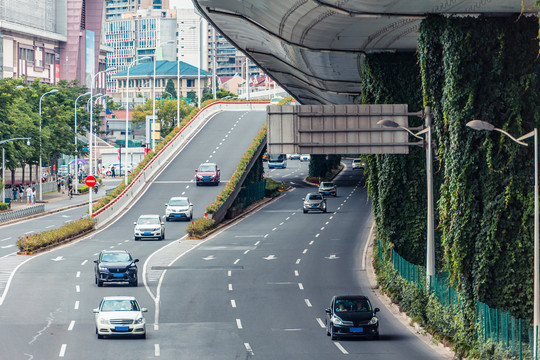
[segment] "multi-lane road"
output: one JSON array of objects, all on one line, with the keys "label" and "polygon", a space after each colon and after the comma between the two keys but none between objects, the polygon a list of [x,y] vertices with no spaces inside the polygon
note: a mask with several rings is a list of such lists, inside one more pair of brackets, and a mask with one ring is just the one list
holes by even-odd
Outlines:
[{"label": "multi-lane road", "polygon": [[[444,357],[424,343],[392,316],[375,296],[366,278],[367,259],[365,253],[372,222],[369,202],[362,184],[362,173],[349,167],[336,178],[338,197],[328,199],[329,213],[302,214],[302,197],[314,188],[301,182],[308,172],[308,164],[290,160],[287,169],[273,170],[269,174],[275,179],[292,183],[295,188],[241,220],[220,230],[205,240],[184,239],[186,222],[167,222],[165,241],[132,241],[133,223],[140,214],[151,213],[164,214],[165,203],[173,196],[188,195],[195,206],[195,217],[202,216],[205,206],[213,202],[265,120],[265,112],[225,112],[215,116],[160,174],[136,203],[111,225],[78,242],[33,257],[17,270],[0,310],[0,359],[83,359],[106,358],[131,359],[326,359],[330,358],[381,359],[436,359]],[[379,309],[381,340],[347,340],[331,341],[324,330],[325,310],[334,294],[366,294]],[[147,340],[124,338],[97,340],[92,311],[106,295],[134,295],[147,310]],[[102,249],[126,249],[139,259],[139,286],[135,288],[112,284],[99,289],[94,283],[93,261]],[[201,162],[215,162],[220,166],[222,183],[217,187],[196,187],[194,181],[194,170]]]}]

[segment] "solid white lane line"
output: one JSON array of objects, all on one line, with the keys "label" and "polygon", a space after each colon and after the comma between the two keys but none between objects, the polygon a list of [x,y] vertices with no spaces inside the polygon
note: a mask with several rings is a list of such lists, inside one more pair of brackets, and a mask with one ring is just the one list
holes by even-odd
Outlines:
[{"label": "solid white lane line", "polygon": [[298,283],[299,288],[300,290],[304,290],[303,284],[302,283]]},{"label": "solid white lane line", "polygon": [[56,225],[50,225],[45,227],[48,229],[53,227]]},{"label": "solid white lane line", "polygon": [[232,284],[228,284],[228,290],[231,291],[233,290]]},{"label": "solid white lane line", "polygon": [[80,286],[78,285],[76,285],[76,292],[79,293],[80,291]]},{"label": "solid white lane line", "polygon": [[[84,260],[81,264],[81,266],[84,266],[87,262],[89,260]],[[96,253],[95,255],[97,255]]]},{"label": "solid white lane line", "polygon": [[344,354],[349,354],[339,342],[334,342],[334,343],[339,350]]},{"label": "solid white lane line", "polygon": [[308,252],[308,249],[304,249],[302,253],[305,254]]},{"label": "solid white lane line", "polygon": [[296,262],[296,264],[299,264],[301,260],[302,259],[297,259]]},{"label": "solid white lane line", "polygon": [[316,319],[316,320],[319,324],[321,328],[325,328],[326,326],[322,320],[323,319],[317,318]]},{"label": "solid white lane line", "polygon": [[246,349],[246,350],[250,355],[254,355],[254,353],[249,343],[244,343],[244,345]]},{"label": "solid white lane line", "polygon": [[234,308],[236,308],[236,303],[234,299],[231,299],[231,306]]},{"label": "solid white lane line", "polygon": [[294,274],[297,278],[299,275],[299,274],[298,270],[294,270]]},{"label": "solid white lane line", "polygon": [[369,243],[370,245],[370,240],[373,234],[374,228],[374,224],[372,224],[369,235],[366,241],[366,243],[364,247],[362,259],[362,270],[365,270],[366,268],[366,261],[368,249]]},{"label": "solid white lane line", "polygon": [[308,307],[312,307],[312,305],[309,300],[310,299],[304,299],[305,302]]},{"label": "solid white lane line", "polygon": [[79,272],[81,271],[77,271],[76,276],[78,278],[79,278],[81,273]]},{"label": "solid white lane line", "polygon": [[75,322],[73,319],[70,323],[69,328],[68,326],[68,331],[72,331],[74,327],[75,323]]},{"label": "solid white lane line", "polygon": [[79,301],[75,301],[74,309],[77,310],[79,309]]},{"label": "solid white lane line", "polygon": [[59,357],[64,357],[65,355],[66,350],[67,346],[67,344],[62,344],[61,347],[59,355]]},{"label": "solid white lane line", "polygon": [[236,261],[232,264],[237,264],[240,260],[241,259],[236,259]]},{"label": "solid white lane line", "polygon": [[238,329],[242,329],[242,324],[240,319],[236,319],[236,322]]},{"label": "solid white lane line", "polygon": [[155,356],[158,357],[160,356],[160,346],[159,344],[155,344],[154,347]]}]

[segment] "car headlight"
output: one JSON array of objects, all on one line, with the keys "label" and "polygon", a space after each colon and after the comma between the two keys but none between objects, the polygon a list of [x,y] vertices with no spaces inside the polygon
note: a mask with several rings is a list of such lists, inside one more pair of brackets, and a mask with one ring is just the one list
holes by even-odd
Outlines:
[{"label": "car headlight", "polygon": [[338,325],[343,325],[343,321],[338,317],[337,316],[333,316],[331,320],[333,324]]},{"label": "car headlight", "polygon": [[135,324],[140,324],[144,323],[144,319],[142,316],[140,317],[135,320]]},{"label": "car headlight", "polygon": [[375,317],[372,317],[368,324],[369,325],[373,325],[377,324],[378,320],[377,317],[373,316]]},{"label": "car headlight", "polygon": [[105,266],[100,265],[99,268],[100,271],[108,271],[108,268]]},{"label": "car headlight", "polygon": [[107,325],[109,324],[109,320],[104,318],[100,318],[99,321],[100,324]]}]

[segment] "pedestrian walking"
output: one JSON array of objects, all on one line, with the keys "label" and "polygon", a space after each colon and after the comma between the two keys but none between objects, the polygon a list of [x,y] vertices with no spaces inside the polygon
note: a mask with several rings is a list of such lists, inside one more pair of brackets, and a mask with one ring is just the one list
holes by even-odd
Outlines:
[{"label": "pedestrian walking", "polygon": [[37,192],[35,188],[36,187],[32,187],[32,204],[35,204],[36,200],[36,196]]},{"label": "pedestrian walking", "polygon": [[20,202],[23,202],[24,194],[25,194],[24,187],[25,186],[20,185],[18,186],[19,196]]},{"label": "pedestrian walking", "polygon": [[57,192],[60,193],[61,189],[61,180],[59,177],[56,182],[57,182]]},{"label": "pedestrian walking", "polygon": [[32,189],[29,185],[26,189],[27,204],[30,204],[32,200]]},{"label": "pedestrian walking", "polygon": [[17,199],[18,191],[16,186],[13,186],[12,189],[12,202],[15,202]]},{"label": "pedestrian walking", "polygon": [[63,195],[65,192],[65,182],[64,178],[61,178],[61,191]]},{"label": "pedestrian walking", "polygon": [[111,175],[114,179],[115,177],[115,166],[112,166],[111,171]]}]

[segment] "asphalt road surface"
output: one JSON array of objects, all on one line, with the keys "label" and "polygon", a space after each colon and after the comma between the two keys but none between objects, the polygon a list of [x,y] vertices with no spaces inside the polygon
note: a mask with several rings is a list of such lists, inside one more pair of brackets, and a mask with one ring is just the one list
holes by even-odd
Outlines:
[{"label": "asphalt road surface", "polygon": [[[289,159],[287,169],[268,171],[273,178],[294,184],[296,188],[241,220],[217,232],[206,240],[184,240],[186,222],[167,222],[165,241],[133,241],[133,223],[140,214],[164,214],[165,204],[171,196],[187,195],[194,204],[195,217],[201,217],[205,206],[211,203],[235,169],[239,160],[265,121],[265,112],[225,112],[213,118],[158,177],[134,206],[110,226],[81,241],[35,256],[18,269],[9,292],[0,308],[0,329],[1,359],[155,359],[330,359],[341,358],[370,359],[436,359],[442,357],[421,341],[392,316],[373,294],[366,277],[365,249],[372,220],[361,171],[346,170],[336,178],[339,196],[328,198],[329,212],[303,214],[301,207],[305,193],[316,190],[300,180],[307,175],[308,163]],[[325,310],[334,294],[366,294],[379,309],[381,340],[347,340],[331,341],[324,330]],[[142,306],[147,308],[147,340],[125,338],[96,339],[92,310],[107,295],[135,295]],[[126,249],[139,260],[140,285],[136,288],[112,284],[99,289],[94,283],[93,261],[101,249]],[[218,163],[222,171],[220,186],[197,187],[193,181],[195,167],[206,161]]]}]

